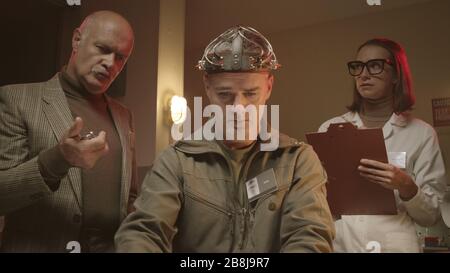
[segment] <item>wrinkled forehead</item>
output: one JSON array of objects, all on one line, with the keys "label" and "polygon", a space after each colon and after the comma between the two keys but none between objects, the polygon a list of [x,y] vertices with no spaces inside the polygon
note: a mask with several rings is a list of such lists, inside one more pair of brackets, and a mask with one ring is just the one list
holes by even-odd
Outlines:
[{"label": "wrinkled forehead", "polygon": [[117,22],[113,21],[106,20],[104,21],[98,21],[92,24],[88,32],[89,39],[99,42],[121,51],[126,51],[130,50],[133,46],[134,40],[134,36],[130,26],[126,24],[121,24]]},{"label": "wrinkled forehead", "polygon": [[237,72],[223,72],[225,73],[220,73],[206,74],[207,82],[213,87],[233,87],[240,88],[238,87],[245,88],[252,88],[257,87],[263,85],[267,82],[269,76],[269,72],[241,72],[243,73]]}]

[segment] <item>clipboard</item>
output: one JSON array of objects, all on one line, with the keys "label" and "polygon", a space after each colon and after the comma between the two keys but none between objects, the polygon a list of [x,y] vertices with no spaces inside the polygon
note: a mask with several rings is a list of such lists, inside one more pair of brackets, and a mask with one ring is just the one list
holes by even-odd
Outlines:
[{"label": "clipboard", "polygon": [[388,159],[382,130],[381,128],[369,129],[359,129],[350,122],[331,124],[327,132],[321,133],[312,133],[306,134],[307,141],[314,149],[328,174],[327,193],[327,198],[332,214],[337,216],[344,215],[397,215],[397,209],[394,192],[379,185],[369,181],[361,177],[357,169],[360,164],[360,159],[365,158],[387,163]]}]

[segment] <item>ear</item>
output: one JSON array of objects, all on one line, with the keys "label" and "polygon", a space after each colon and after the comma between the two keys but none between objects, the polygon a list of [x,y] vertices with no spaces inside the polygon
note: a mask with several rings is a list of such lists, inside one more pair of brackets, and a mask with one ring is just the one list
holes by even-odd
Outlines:
[{"label": "ear", "polygon": [[272,73],[269,73],[267,83],[267,95],[265,100],[267,101],[270,98],[274,82],[274,78]]},{"label": "ear", "polygon": [[72,38],[72,48],[75,53],[78,49],[79,45],[81,41],[81,32],[79,28],[78,28],[74,30]]}]

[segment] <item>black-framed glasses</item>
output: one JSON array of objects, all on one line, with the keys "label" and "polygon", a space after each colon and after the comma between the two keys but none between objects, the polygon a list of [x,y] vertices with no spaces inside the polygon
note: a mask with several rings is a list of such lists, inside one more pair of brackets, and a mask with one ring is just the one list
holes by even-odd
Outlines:
[{"label": "black-framed glasses", "polygon": [[384,64],[386,63],[390,65],[394,64],[393,63],[390,59],[372,59],[366,62],[356,61],[351,61],[347,63],[348,70],[351,76],[358,76],[362,74],[364,67],[367,67],[367,69],[370,75],[376,75],[382,73],[384,70]]}]

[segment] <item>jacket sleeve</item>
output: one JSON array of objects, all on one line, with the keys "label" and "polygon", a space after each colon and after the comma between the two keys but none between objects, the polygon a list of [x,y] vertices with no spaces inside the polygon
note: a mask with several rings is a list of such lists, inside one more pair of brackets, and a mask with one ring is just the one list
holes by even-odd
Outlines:
[{"label": "jacket sleeve", "polygon": [[9,92],[14,91],[7,88],[0,88],[0,189],[0,215],[5,215],[13,211],[27,206],[46,196],[51,194],[52,192],[42,177],[39,169],[38,156],[31,157],[29,153],[27,128],[25,123],[21,117],[21,113],[17,106],[22,104],[23,100],[21,96],[25,96],[25,92]]},{"label": "jacket sleeve", "polygon": [[430,127],[424,130],[423,129],[424,134],[421,151],[414,163],[413,175],[413,179],[419,187],[417,194],[411,199],[407,201],[403,201],[408,213],[416,223],[422,226],[433,226],[440,218],[439,202],[442,198],[445,191],[446,179],[445,168],[441,153],[439,146],[438,139],[434,130]]},{"label": "jacket sleeve", "polygon": [[283,204],[283,212],[280,231],[281,233],[281,252],[332,252],[332,244],[335,234],[334,225],[328,204],[326,198],[326,188],[327,176],[317,156],[311,146],[305,144],[297,160],[294,175],[293,185],[287,195]]},{"label": "jacket sleeve", "polygon": [[181,207],[182,201],[181,180],[182,182],[179,160],[173,147],[170,147],[163,152],[155,162],[153,168],[146,176],[143,182],[140,195],[136,200],[134,204],[136,210],[126,217],[115,236],[116,252],[172,252],[172,245],[173,239],[178,230],[175,225]]}]

